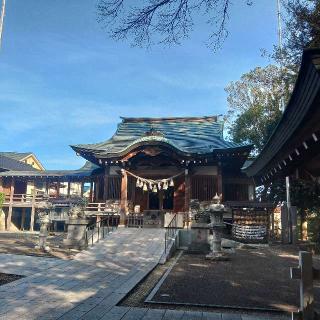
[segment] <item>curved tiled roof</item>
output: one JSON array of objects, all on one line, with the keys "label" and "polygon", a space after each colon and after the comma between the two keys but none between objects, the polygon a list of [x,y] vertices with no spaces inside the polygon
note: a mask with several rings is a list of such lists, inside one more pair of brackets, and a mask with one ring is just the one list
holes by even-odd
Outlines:
[{"label": "curved tiled roof", "polygon": [[[204,154],[209,153],[215,150],[243,147],[243,145],[227,141],[223,139],[223,122],[217,120],[217,117],[213,116],[211,117],[165,118],[122,118],[122,122],[119,124],[116,132],[111,139],[100,143],[92,144],[84,144],[71,146],[75,151],[81,154],[86,153],[90,153],[99,158],[103,158],[114,157],[123,153],[135,144],[141,143],[162,142],[186,154]],[[152,135],[147,134],[153,130],[158,134]]]}]

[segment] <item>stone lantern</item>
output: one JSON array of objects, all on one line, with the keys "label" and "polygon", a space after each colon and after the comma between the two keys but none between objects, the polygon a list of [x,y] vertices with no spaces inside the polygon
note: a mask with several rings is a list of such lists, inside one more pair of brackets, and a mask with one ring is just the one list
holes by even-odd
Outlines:
[{"label": "stone lantern", "polygon": [[49,227],[51,222],[49,216],[52,207],[51,205],[47,205],[38,213],[40,225],[39,239],[39,243],[35,247],[35,249],[39,249],[49,253],[50,249],[50,248],[46,243],[48,235]]},{"label": "stone lantern", "polygon": [[209,226],[213,233],[212,240],[211,251],[207,256],[206,254],[206,259],[218,261],[229,260],[228,256],[224,251],[223,253],[221,245],[222,239],[222,232],[224,227],[223,219],[223,215],[226,211],[224,206],[221,202],[220,197],[216,194],[213,199],[213,203],[209,206],[210,222]]}]

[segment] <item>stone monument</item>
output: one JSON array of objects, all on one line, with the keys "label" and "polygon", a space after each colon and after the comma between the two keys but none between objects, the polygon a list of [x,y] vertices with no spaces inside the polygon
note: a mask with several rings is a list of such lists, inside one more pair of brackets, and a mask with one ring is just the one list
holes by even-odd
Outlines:
[{"label": "stone monument", "polygon": [[70,210],[68,214],[69,218],[66,222],[67,228],[67,238],[63,240],[64,247],[68,248],[77,249],[81,250],[87,247],[87,244],[85,236],[86,234],[86,229],[88,222],[85,215],[84,208],[79,205],[74,205]]},{"label": "stone monument", "polygon": [[210,228],[208,224],[209,218],[208,212],[204,206],[201,206],[199,202],[195,200],[192,200],[190,205],[191,211],[191,242],[188,249],[192,252],[207,252],[210,250],[209,239],[209,232]]},{"label": "stone monument", "polygon": [[212,240],[211,251],[207,256],[206,254],[206,259],[217,261],[222,261],[229,260],[228,256],[224,251],[223,253],[221,245],[222,239],[222,231],[224,227],[223,218],[223,214],[227,211],[222,203],[221,205],[221,200],[217,193],[213,199],[213,203],[209,207],[210,220],[211,222],[209,225],[210,229],[212,229]]},{"label": "stone monument", "polygon": [[53,207],[49,204],[42,208],[42,209],[38,214],[40,224],[39,241],[38,245],[35,246],[35,249],[44,250],[42,251],[49,252],[50,248],[46,243],[48,235],[49,227],[51,222],[49,216],[50,211]]}]

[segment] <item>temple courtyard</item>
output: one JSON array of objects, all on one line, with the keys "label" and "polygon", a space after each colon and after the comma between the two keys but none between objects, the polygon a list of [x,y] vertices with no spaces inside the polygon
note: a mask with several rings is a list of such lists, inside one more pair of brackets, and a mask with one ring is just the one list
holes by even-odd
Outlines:
[{"label": "temple courtyard", "polygon": [[[206,261],[203,255],[178,251],[164,266],[158,265],[164,249],[164,229],[132,228],[120,228],[87,250],[60,258],[45,256],[37,256],[25,254],[0,253],[0,273],[19,275],[6,284],[0,285],[0,319],[152,319],[226,319],[230,320],[267,319],[290,319],[290,311],[294,311],[298,305],[298,282],[289,278],[289,267],[298,265],[297,251],[292,248],[280,246],[262,246],[254,248],[250,246],[239,248],[231,255],[230,261],[220,262]],[[319,260],[315,255],[314,264],[319,267]],[[319,288],[315,287],[316,299],[319,294]]]}]

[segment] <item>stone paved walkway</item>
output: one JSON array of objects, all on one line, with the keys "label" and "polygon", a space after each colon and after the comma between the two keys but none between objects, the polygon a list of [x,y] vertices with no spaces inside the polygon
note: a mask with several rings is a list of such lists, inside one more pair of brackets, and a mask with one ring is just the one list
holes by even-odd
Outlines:
[{"label": "stone paved walkway", "polygon": [[226,314],[150,309],[122,307],[116,305],[146,274],[156,266],[163,252],[164,244],[164,229],[129,229],[121,228],[90,249],[77,255],[74,260],[61,260],[53,258],[49,258],[4,254],[0,254],[0,272],[13,273],[25,275],[26,277],[0,287],[0,320],[18,319],[20,320],[53,319],[69,320],[74,319],[136,320],[179,319],[200,319],[247,320],[260,319],[255,316],[251,317],[232,314]]}]

